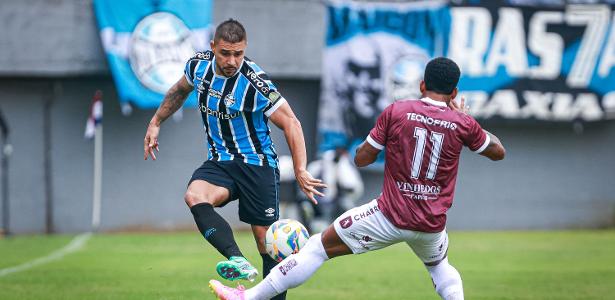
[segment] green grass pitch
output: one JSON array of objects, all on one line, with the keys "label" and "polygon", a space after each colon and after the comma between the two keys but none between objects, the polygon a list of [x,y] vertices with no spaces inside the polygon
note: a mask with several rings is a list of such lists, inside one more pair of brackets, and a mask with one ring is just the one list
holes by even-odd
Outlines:
[{"label": "green grass pitch", "polygon": [[[214,299],[207,286],[208,279],[218,278],[213,267],[222,257],[195,232],[191,233],[136,234],[103,234],[93,236],[82,249],[59,260],[24,271],[0,277],[0,299]],[[466,299],[615,299],[615,231],[611,230],[593,231],[486,232],[450,232],[449,260],[460,272],[464,281]],[[427,271],[404,243],[383,250],[356,256],[338,258],[326,263],[306,284],[289,292],[288,299],[439,299],[433,290]],[[21,236],[0,240],[0,269],[17,265],[46,255],[66,245],[73,236]],[[251,261],[260,266],[260,260],[251,235],[246,232],[235,234],[241,247]]]}]

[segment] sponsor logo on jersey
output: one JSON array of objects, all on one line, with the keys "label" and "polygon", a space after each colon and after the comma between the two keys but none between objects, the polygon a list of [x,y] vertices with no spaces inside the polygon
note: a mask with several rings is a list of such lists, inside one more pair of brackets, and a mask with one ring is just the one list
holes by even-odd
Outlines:
[{"label": "sponsor logo on jersey", "polygon": [[208,93],[210,97],[218,98],[218,99],[222,98],[222,94],[221,92],[216,90],[212,88],[209,88]]},{"label": "sponsor logo on jersey", "polygon": [[252,70],[249,70],[246,74],[247,78],[255,85],[258,90],[260,90],[263,94],[268,95],[270,91],[270,89],[267,83],[261,78]]},{"label": "sponsor logo on jersey", "polygon": [[231,114],[222,112],[216,110],[212,110],[212,109],[203,104],[200,104],[199,108],[201,112],[202,112],[220,119],[233,119],[238,117],[241,115],[241,111],[237,111],[237,112]]},{"label": "sponsor logo on jersey", "polygon": [[208,51],[204,52],[198,52],[191,58],[196,59],[210,60],[212,55],[211,51]]},{"label": "sponsor logo on jersey", "polygon": [[339,221],[341,228],[346,229],[350,227],[353,223],[352,218],[353,217],[349,216]]},{"label": "sponsor logo on jersey", "polygon": [[456,123],[424,116],[424,115],[413,113],[407,113],[407,120],[411,121],[415,121],[429,125],[437,126],[452,130],[455,130],[459,127]]},{"label": "sponsor logo on jersey", "polygon": [[402,192],[402,195],[410,197],[413,200],[434,200],[438,199],[438,197],[441,191],[441,186],[433,185],[416,184],[405,182],[396,181],[396,183],[400,192]]},{"label": "sponsor logo on jersey", "polygon": [[278,267],[278,268],[284,276],[291,270],[298,265],[297,261],[295,259],[291,259],[283,265]]}]

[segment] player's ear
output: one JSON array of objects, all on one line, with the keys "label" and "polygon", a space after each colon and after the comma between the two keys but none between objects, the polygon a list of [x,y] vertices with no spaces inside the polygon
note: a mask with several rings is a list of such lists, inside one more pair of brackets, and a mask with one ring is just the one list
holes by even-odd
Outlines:
[{"label": "player's ear", "polygon": [[214,50],[215,46],[215,42],[214,40],[210,40],[210,47],[213,52],[215,49]]},{"label": "player's ear", "polygon": [[456,97],[458,93],[458,88],[455,88],[451,94],[450,96],[452,97],[450,98],[451,100],[456,98]]},{"label": "player's ear", "polygon": [[419,87],[421,94],[424,94],[426,90],[425,81],[423,80],[421,80],[419,86]]}]

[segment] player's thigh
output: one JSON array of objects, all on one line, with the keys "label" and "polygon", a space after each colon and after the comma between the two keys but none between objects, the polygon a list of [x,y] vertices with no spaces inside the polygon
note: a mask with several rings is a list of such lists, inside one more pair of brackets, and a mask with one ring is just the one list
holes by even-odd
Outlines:
[{"label": "player's thigh", "polygon": [[267,227],[279,219],[279,169],[266,166],[259,166],[248,164],[241,162],[235,162],[235,168],[232,174],[234,181],[237,185],[239,197],[239,216],[240,220],[249,224]]},{"label": "player's thigh", "polygon": [[357,254],[380,249],[396,243],[400,241],[400,231],[383,215],[378,206],[377,199],[368,203],[349,210],[344,213],[334,221],[333,225],[337,234],[344,243],[351,249],[353,253]]},{"label": "player's thigh", "polygon": [[333,258],[354,253],[352,250],[340,237],[336,231],[333,223],[322,232],[321,241],[326,253],[329,258]]},{"label": "player's thigh", "polygon": [[209,203],[216,207],[224,206],[229,201],[236,198],[236,187],[232,179],[224,169],[219,166],[216,162],[210,161],[206,161],[205,163],[195,170],[191,178],[184,198],[189,207],[201,203]]},{"label": "player's thigh", "polygon": [[427,265],[436,265],[446,257],[448,249],[448,236],[446,230],[436,233],[430,233],[411,231],[406,231],[408,232],[407,236],[409,237],[406,242],[421,261]]}]

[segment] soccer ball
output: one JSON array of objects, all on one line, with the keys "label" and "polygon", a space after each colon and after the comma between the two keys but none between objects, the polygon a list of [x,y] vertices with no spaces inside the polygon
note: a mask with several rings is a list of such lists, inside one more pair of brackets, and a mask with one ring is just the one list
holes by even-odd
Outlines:
[{"label": "soccer ball", "polygon": [[267,231],[265,239],[266,247],[268,254],[275,260],[279,262],[294,253],[298,253],[305,244],[309,238],[309,234],[306,228],[298,221],[290,219],[281,219],[272,224]]}]

